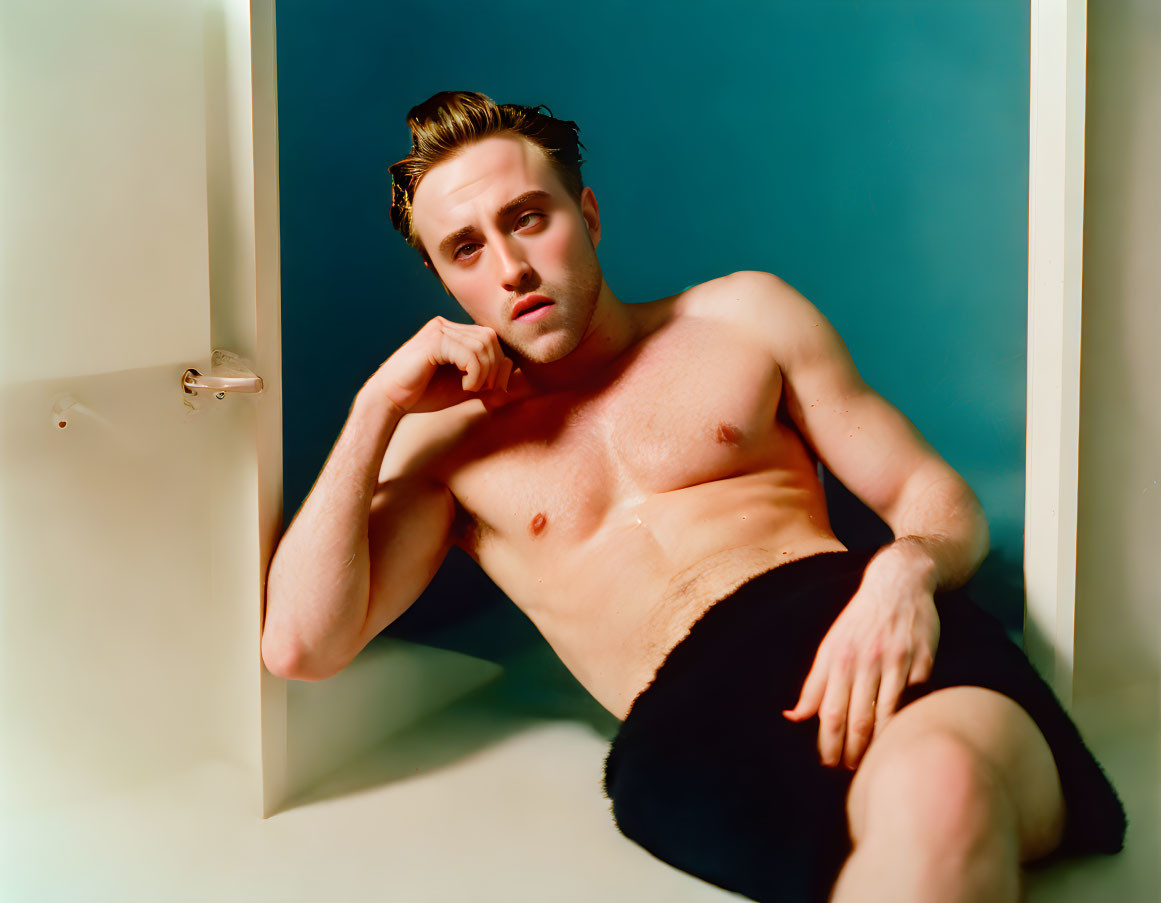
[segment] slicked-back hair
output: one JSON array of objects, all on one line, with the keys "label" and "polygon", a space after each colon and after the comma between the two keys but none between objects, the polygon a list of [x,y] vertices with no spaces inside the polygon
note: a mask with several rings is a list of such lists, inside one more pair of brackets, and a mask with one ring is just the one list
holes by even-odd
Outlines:
[{"label": "slicked-back hair", "polygon": [[388,167],[392,180],[391,222],[411,247],[417,249],[427,263],[431,264],[430,256],[420,242],[413,226],[412,205],[416,186],[432,167],[453,157],[466,146],[497,134],[510,133],[524,137],[542,149],[564,187],[579,207],[582,186],[579,129],[576,122],[554,118],[546,105],[532,107],[510,104],[496,104],[483,93],[463,91],[437,93],[408,112],[407,121],[412,133],[411,154]]}]

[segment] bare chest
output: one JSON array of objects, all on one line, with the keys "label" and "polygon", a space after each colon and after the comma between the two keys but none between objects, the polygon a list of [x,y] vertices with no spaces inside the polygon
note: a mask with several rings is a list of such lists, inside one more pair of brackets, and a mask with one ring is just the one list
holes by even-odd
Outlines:
[{"label": "bare chest", "polygon": [[459,446],[448,476],[448,485],[471,521],[473,543],[495,540],[548,545],[586,539],[612,516],[653,495],[681,489],[768,467],[778,460],[776,417],[782,389],[780,367],[767,351],[732,334],[694,320],[648,341],[617,369],[610,380],[586,392],[562,393],[508,405],[482,419]]}]

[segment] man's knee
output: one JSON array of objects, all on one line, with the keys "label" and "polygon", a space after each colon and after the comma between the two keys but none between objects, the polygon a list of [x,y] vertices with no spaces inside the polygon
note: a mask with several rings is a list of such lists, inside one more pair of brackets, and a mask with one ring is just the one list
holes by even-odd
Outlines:
[{"label": "man's knee", "polygon": [[1001,778],[974,746],[951,729],[934,728],[895,746],[889,754],[873,764],[875,768],[862,788],[861,811],[851,811],[848,799],[852,841],[857,845],[867,834],[879,831],[898,837],[913,837],[915,842],[943,855],[968,855],[982,840],[993,842],[999,837],[1018,845],[1018,826],[1015,806]]},{"label": "man's knee", "polygon": [[983,776],[995,777],[995,792],[1000,802],[1007,801],[1015,815],[1021,862],[1045,855],[1059,843],[1064,821],[1064,803],[1052,752],[1032,717],[1017,702],[991,689],[972,686],[955,686],[936,691],[899,710],[869,747],[853,779],[847,803],[848,816],[853,838],[858,838],[870,787],[882,765],[896,762],[916,748],[919,740],[933,733],[942,734],[952,745],[960,738],[966,748],[961,750],[971,761],[973,748],[978,754]]},{"label": "man's knee", "polygon": [[[894,746],[889,755],[880,756],[862,789],[862,809],[850,824],[855,859],[876,862],[878,873],[901,893],[900,900],[973,900],[1016,901],[1020,895],[1019,842],[1016,809],[1001,778],[978,750],[953,730],[933,727]],[[855,878],[848,876],[848,888]]]}]

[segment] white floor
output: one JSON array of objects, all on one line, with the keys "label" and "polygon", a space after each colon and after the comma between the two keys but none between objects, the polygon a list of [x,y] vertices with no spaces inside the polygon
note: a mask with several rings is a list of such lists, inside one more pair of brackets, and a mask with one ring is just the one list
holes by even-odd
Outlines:
[{"label": "white floor", "polygon": [[[555,671],[541,683],[486,687],[343,770],[278,815],[264,821],[253,814],[251,778],[226,764],[212,763],[127,795],[5,821],[0,867],[0,899],[14,903],[114,901],[318,901],[367,899],[413,903],[494,903],[607,901],[631,903],[696,903],[739,899],[660,863],[618,834],[600,790],[601,767],[615,720],[573,692]],[[1146,720],[1131,699],[1077,714],[1082,730],[1124,797],[1132,821],[1126,851],[1115,857],[1096,857],[1028,872],[1027,903],[1087,903],[1109,899],[1124,903],[1154,903],[1158,898],[1158,818],[1161,802],[1155,700]]]}]

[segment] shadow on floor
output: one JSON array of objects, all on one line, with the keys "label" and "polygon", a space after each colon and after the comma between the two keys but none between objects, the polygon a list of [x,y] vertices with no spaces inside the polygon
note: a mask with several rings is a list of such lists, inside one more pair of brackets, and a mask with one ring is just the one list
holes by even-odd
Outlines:
[{"label": "shadow on floor", "polygon": [[604,708],[573,678],[548,645],[540,638],[503,663],[505,668],[500,677],[385,740],[379,747],[355,761],[347,763],[305,792],[287,802],[286,810],[375,789],[383,785],[419,777],[453,765],[540,723],[565,721],[578,724],[610,743],[621,722]]}]

